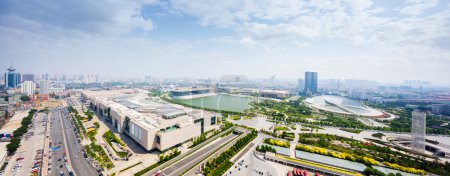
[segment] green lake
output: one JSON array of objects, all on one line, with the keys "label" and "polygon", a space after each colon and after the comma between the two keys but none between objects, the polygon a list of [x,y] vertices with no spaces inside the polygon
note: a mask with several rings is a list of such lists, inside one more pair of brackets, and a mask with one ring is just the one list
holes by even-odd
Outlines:
[{"label": "green lake", "polygon": [[191,99],[181,99],[175,100],[178,102],[189,105],[207,108],[219,110],[222,110],[238,112],[244,112],[244,110],[250,108],[250,107],[249,103],[255,100],[254,98],[250,98],[233,96],[221,94],[217,95]]}]

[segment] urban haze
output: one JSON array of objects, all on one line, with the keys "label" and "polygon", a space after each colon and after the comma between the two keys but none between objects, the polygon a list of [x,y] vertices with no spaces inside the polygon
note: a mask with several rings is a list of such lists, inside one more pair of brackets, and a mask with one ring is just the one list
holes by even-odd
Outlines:
[{"label": "urban haze", "polygon": [[46,0],[2,0],[0,6],[0,176],[271,176],[375,176],[450,175],[450,2],[445,0],[340,0],[224,1],[202,0],[96,0]]}]

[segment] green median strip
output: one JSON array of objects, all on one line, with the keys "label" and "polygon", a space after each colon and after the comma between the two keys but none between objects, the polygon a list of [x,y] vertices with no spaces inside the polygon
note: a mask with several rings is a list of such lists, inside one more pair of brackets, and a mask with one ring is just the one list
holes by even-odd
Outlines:
[{"label": "green median strip", "polygon": [[142,163],[143,162],[139,162],[137,163],[132,165],[119,171],[120,172],[118,173],[123,172],[136,166]]},{"label": "green median strip", "polygon": [[[221,145],[223,146],[219,148],[214,151],[211,156],[215,153],[217,152],[226,146],[233,141],[238,137],[240,136],[240,133],[237,137],[236,135],[236,138],[234,138],[223,145]],[[186,174],[186,173],[196,166],[200,163],[204,161],[203,159],[202,161],[200,161],[196,163],[194,164],[196,165],[194,165],[181,174],[182,175]],[[205,161],[207,159],[206,157]]]}]

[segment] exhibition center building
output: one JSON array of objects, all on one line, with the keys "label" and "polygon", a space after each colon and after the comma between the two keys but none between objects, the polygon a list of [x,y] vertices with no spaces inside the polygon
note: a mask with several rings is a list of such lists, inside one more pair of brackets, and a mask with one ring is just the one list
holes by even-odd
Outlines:
[{"label": "exhibition center building", "polygon": [[107,121],[111,123],[114,128],[120,133],[125,133],[147,150],[152,150],[156,149],[162,151],[175,147],[207,131],[220,128],[217,124],[217,114],[205,111],[188,108],[178,105],[168,103],[158,98],[152,97],[148,97],[148,91],[124,89],[125,90],[99,91],[83,90],[81,94],[84,99],[89,106]]}]

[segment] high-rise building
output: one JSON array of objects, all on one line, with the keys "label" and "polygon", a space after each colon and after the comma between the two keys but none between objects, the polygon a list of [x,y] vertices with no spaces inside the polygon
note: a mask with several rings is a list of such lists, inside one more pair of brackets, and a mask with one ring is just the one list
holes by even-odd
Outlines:
[{"label": "high-rise building", "polygon": [[426,123],[426,113],[417,111],[413,111],[412,114],[411,137],[412,136],[411,144],[411,148],[416,151],[421,152],[423,152],[425,149],[425,143]]},{"label": "high-rise building", "polygon": [[36,87],[36,84],[32,81],[24,81],[21,85],[21,92],[29,96],[32,95],[34,95]]},{"label": "high-rise building", "polygon": [[309,72],[305,72],[305,87],[304,92],[308,94],[312,94],[317,92],[318,75],[317,72],[311,72],[307,71]]},{"label": "high-rise building", "polygon": [[304,88],[304,79],[300,79],[299,77],[298,82],[298,90],[299,92],[303,92]]},{"label": "high-rise building", "polygon": [[63,82],[67,82],[68,80],[68,78],[66,74],[63,74],[62,76],[62,80]]},{"label": "high-rise building", "polygon": [[432,105],[431,106],[432,112],[433,114],[437,114],[450,115],[450,104],[434,104]]},{"label": "high-rise building", "polygon": [[39,85],[39,92],[40,94],[44,94],[44,95],[49,93],[49,81],[47,80],[40,80]]},{"label": "high-rise building", "polygon": [[35,77],[34,74],[22,74],[22,81],[34,81]]},{"label": "high-rise building", "polygon": [[99,82],[98,81],[98,75],[88,74],[84,74],[86,75],[82,75],[82,82],[86,84],[95,83]]},{"label": "high-rise building", "polygon": [[41,76],[42,81],[43,80],[49,80],[49,74],[47,73],[43,74]]},{"label": "high-rise building", "polygon": [[7,69],[8,71],[8,73],[5,73],[5,87],[10,88],[17,88],[18,86],[21,82],[21,74],[15,72],[16,69],[12,67],[12,64],[11,67]]}]

